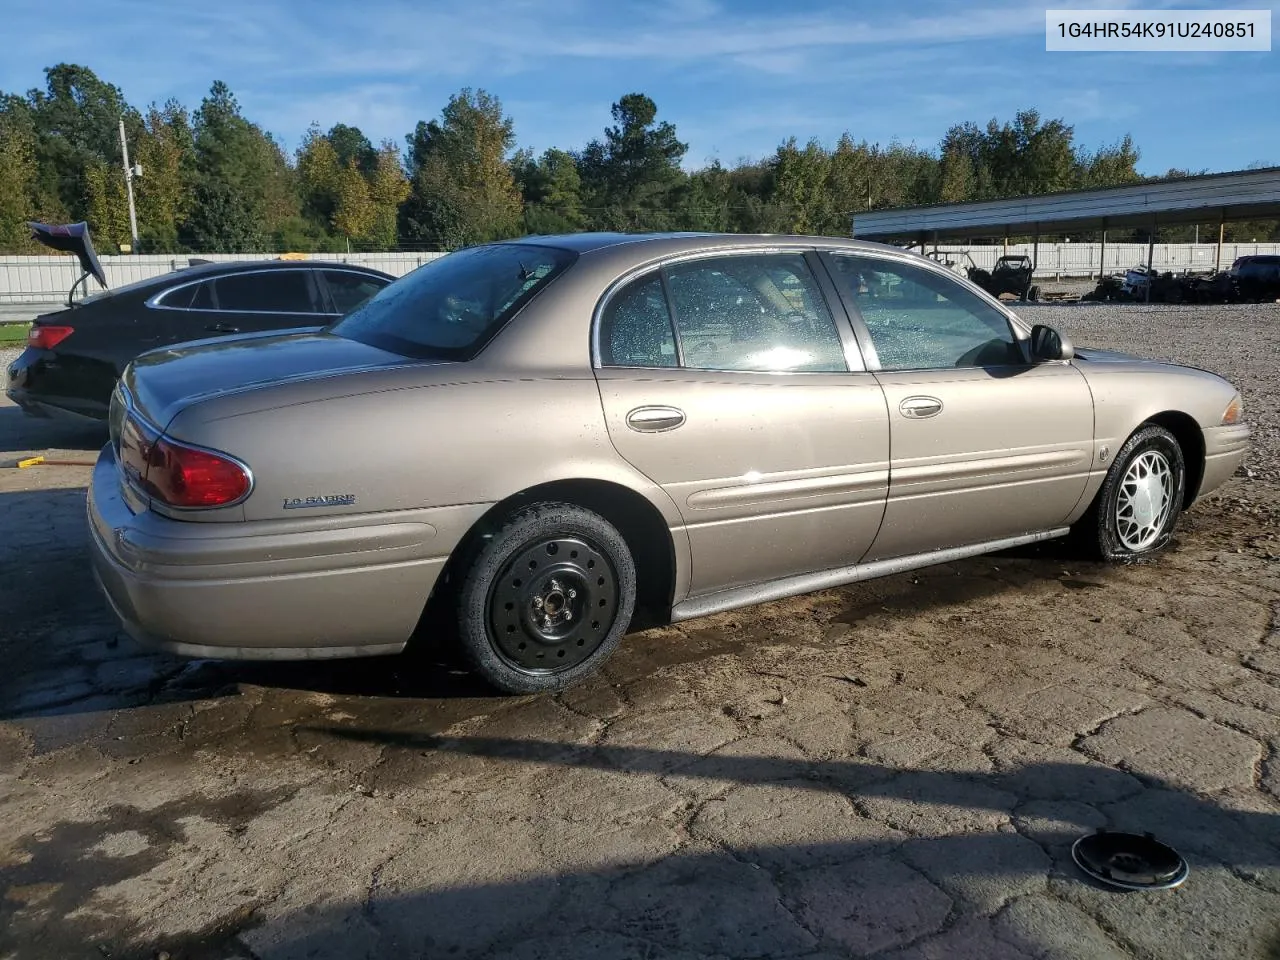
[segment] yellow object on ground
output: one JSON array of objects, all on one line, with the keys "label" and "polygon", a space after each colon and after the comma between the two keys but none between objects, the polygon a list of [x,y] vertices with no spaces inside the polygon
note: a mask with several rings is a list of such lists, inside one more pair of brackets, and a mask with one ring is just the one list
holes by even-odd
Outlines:
[{"label": "yellow object on ground", "polygon": [[85,466],[91,467],[95,465],[93,461],[74,460],[47,459],[43,456],[38,456],[18,461],[16,465],[20,468],[32,467],[46,465]]}]

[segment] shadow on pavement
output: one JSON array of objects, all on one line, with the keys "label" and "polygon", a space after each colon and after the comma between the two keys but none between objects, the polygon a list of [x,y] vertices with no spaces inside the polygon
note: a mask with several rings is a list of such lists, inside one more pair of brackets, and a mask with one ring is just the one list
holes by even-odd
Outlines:
[{"label": "shadow on pavement", "polygon": [[[474,862],[440,865],[431,829],[421,830],[422,848],[404,850],[377,869],[366,897],[292,911],[270,901],[247,905],[196,934],[101,946],[111,958],[153,958],[162,952],[188,960],[411,957],[481,957],[505,960],[575,960],[579,958],[820,957],[876,955],[940,936],[914,957],[1028,958],[1121,956],[1102,928],[1133,936],[1123,949],[1153,954],[1152,940],[1170,936],[1190,957],[1274,957],[1275,917],[1254,915],[1243,902],[1215,902],[1215,882],[1199,883],[1222,866],[1238,877],[1280,867],[1280,816],[1228,810],[1160,781],[1144,782],[1113,768],[1081,763],[1036,763],[992,774],[898,768],[856,761],[816,761],[760,756],[706,756],[674,750],[589,746],[534,740],[426,736],[406,731],[324,726],[308,731],[433,757],[462,756],[664,777],[720,789],[749,788],[703,802],[690,827],[700,846],[655,859],[577,870],[552,870],[509,882],[485,881],[486,851],[472,847]],[[1112,829],[1152,830],[1189,856],[1194,878],[1179,892],[1119,893],[1098,887],[1076,871],[1069,859],[1069,843],[1099,825],[1091,816],[1073,816],[1071,810],[1102,812]],[[57,855],[74,862],[103,831],[69,824]],[[50,950],[90,932],[93,919],[82,918],[46,935]],[[11,885],[46,877],[38,860],[0,871],[0,880]],[[1012,812],[1019,832],[1005,832],[962,819]],[[178,820],[190,810],[148,811],[137,828],[162,834],[154,818]],[[424,879],[443,874],[459,879],[435,889],[423,889]],[[821,808],[802,800],[810,794],[829,795],[833,804]],[[505,827],[495,821],[490,842],[501,846]],[[752,787],[766,787],[780,797],[773,805]],[[260,796],[244,801],[250,811],[261,808]],[[934,830],[912,817],[934,817]],[[1059,886],[1046,897],[1046,877]]]},{"label": "shadow on pavement", "polygon": [[[188,660],[143,648],[124,633],[101,594],[91,572],[81,489],[0,494],[0,511],[12,510],[27,516],[26,535],[0,542],[0,604],[15,614],[9,637],[0,637],[0,653],[8,652],[7,670],[0,678],[0,719],[79,713],[235,695],[241,687],[263,687],[334,695],[412,700],[492,697],[495,693],[465,669],[455,651],[453,627],[438,614],[425,618],[407,651],[399,656],[334,660],[257,662],[222,660]],[[877,581],[874,593],[864,594],[860,586],[849,587],[852,603],[831,622],[851,626],[868,613],[902,619],[950,604],[967,603],[1040,580],[1075,588],[1099,587],[1106,568],[1072,563],[1076,578],[1057,578],[1065,555],[1048,543]],[[647,676],[659,668],[703,660],[720,654],[744,652],[772,637],[765,613],[759,626],[727,629],[714,623],[682,625],[679,638],[661,629],[630,634],[606,667],[613,680],[624,682]],[[1001,572],[989,573],[994,558]]]},{"label": "shadow on pavement", "polygon": [[105,424],[33,417],[23,413],[17,406],[7,402],[0,402],[0,461],[8,465],[5,455],[18,452],[52,450],[89,451],[97,452],[107,441],[107,428]]}]

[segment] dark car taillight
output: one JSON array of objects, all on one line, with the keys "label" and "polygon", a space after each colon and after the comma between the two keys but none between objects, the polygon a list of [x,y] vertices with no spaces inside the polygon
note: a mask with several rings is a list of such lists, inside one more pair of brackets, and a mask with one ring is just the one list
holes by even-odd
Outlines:
[{"label": "dark car taillight", "polygon": [[252,481],[247,468],[233,458],[215,451],[189,446],[156,433],[131,416],[125,420],[120,433],[119,456],[125,472],[143,492],[169,506],[181,508],[211,508],[234,504],[249,493]]},{"label": "dark car taillight", "polygon": [[45,350],[51,349],[75,332],[72,326],[58,325],[46,325],[36,324],[29,329],[28,338],[28,347]]}]

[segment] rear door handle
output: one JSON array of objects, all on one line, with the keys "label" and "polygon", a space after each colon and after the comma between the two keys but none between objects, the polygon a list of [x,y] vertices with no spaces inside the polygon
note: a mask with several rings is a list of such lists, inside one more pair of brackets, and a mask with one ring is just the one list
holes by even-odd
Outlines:
[{"label": "rear door handle", "polygon": [[240,328],[220,323],[216,323],[206,327],[206,330],[214,332],[227,333],[236,333],[240,332]]},{"label": "rear door handle", "polygon": [[677,408],[669,406],[643,406],[631,410],[626,417],[626,423],[633,430],[640,432],[663,432],[676,429],[685,423],[685,414]]},{"label": "rear door handle", "polygon": [[943,409],[943,402],[935,397],[921,396],[913,396],[902,400],[899,407],[901,414],[905,417],[913,419],[924,419],[938,415]]}]

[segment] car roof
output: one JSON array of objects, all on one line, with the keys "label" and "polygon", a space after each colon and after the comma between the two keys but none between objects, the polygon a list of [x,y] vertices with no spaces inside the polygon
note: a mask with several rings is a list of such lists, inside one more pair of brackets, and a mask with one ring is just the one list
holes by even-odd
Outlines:
[{"label": "car roof", "polygon": [[199,263],[178,269],[156,279],[170,279],[181,276],[184,280],[194,278],[251,271],[291,269],[344,269],[384,276],[391,276],[381,271],[362,265],[332,261],[314,260],[245,260]]},{"label": "car roof", "polygon": [[826,248],[845,248],[853,250],[882,251],[886,249],[902,250],[898,247],[840,237],[779,234],[736,234],[700,232],[627,233],[615,232],[600,232],[553,235],[540,235],[499,242],[548,246],[572,251],[581,254],[630,249],[640,260],[652,255],[665,255],[738,247],[790,247],[805,249],[820,246]]}]

